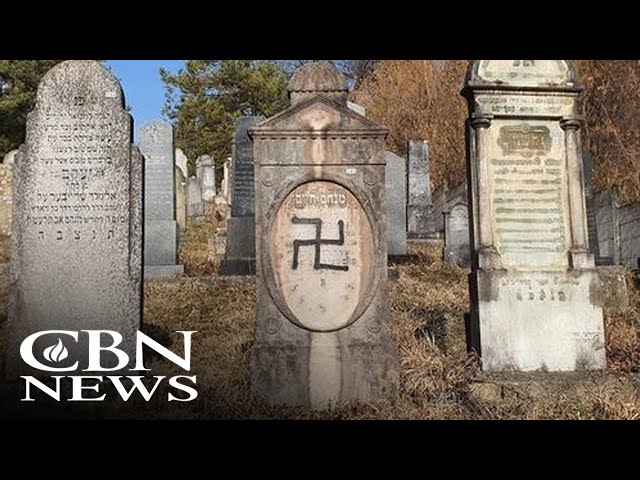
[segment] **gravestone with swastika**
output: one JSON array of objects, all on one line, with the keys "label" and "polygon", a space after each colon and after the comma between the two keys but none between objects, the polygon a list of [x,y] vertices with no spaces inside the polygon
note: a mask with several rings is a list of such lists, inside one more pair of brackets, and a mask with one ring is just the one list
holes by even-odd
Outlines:
[{"label": "gravestone with swastika", "polygon": [[368,400],[389,395],[397,383],[397,359],[388,324],[385,165],[385,129],[348,108],[346,100],[347,86],[344,77],[328,62],[317,62],[303,66],[289,82],[291,106],[283,112],[253,127],[249,132],[253,139],[256,170],[256,260],[258,305],[256,342],[251,355],[251,390],[273,404],[301,405],[319,408],[338,405],[351,400]]}]

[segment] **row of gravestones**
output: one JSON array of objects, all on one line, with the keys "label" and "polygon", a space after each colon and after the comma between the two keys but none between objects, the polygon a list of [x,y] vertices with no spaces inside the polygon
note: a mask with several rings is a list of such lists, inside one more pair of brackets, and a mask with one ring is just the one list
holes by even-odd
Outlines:
[{"label": "row of gravestones", "polygon": [[[398,383],[397,352],[390,333],[387,282],[388,227],[386,129],[348,107],[346,79],[328,62],[313,62],[302,67],[289,81],[290,107],[264,121],[246,120],[234,142],[232,193],[231,228],[255,239],[255,268],[257,275],[257,328],[250,361],[252,390],[274,404],[325,406],[389,396]],[[471,310],[467,330],[470,348],[480,353],[485,371],[547,371],[596,370],[606,368],[600,281],[589,251],[579,135],[578,86],[574,72],[567,61],[515,60],[472,61],[464,94],[469,101],[471,142],[467,165],[470,180],[469,226],[472,250],[470,285]],[[18,351],[24,337],[40,330],[116,330],[123,335],[122,349],[132,352],[135,333],[141,322],[142,232],[144,210],[145,244],[159,245],[158,266],[175,268],[175,218],[168,193],[174,187],[169,134],[153,143],[147,136],[140,143],[147,156],[147,172],[143,173],[141,153],[130,142],[131,118],[124,109],[123,93],[115,77],[98,62],[67,61],[47,72],[39,86],[35,110],[28,115],[26,139],[14,163],[15,178],[7,371],[12,378],[23,368]],[[82,338],[69,345],[69,361],[87,365]],[[244,168],[236,159],[252,154],[253,168]],[[143,200],[142,185],[156,182]],[[152,170],[166,164],[169,174]],[[155,128],[150,136],[161,136],[162,129]],[[254,145],[247,150],[248,136]]]}]

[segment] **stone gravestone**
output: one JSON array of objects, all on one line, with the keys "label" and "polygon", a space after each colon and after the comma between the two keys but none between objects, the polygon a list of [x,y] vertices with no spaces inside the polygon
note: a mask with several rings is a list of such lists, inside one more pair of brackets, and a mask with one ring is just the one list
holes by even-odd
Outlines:
[{"label": "stone gravestone", "polygon": [[[94,61],[65,61],[52,68],[42,79],[38,88],[35,109],[28,115],[25,140],[14,166],[15,186],[13,229],[13,253],[11,261],[11,293],[9,313],[10,335],[7,363],[9,377],[14,378],[23,365],[18,352],[20,344],[28,335],[45,330],[115,330],[123,336],[123,344],[117,347],[134,356],[135,336],[141,322],[142,228],[142,157],[131,143],[131,117],[124,109],[123,93],[117,80],[107,68]],[[43,352],[45,348],[61,343],[58,367],[68,367],[79,361],[79,371],[87,365],[87,335],[80,332],[77,342],[67,334],[42,336],[33,350]]]},{"label": "stone gravestone", "polygon": [[470,103],[471,145],[468,166],[471,183],[471,210],[474,263],[470,279],[472,306],[468,335],[471,346],[481,354],[483,369],[487,371],[564,371],[602,369],[606,367],[601,289],[593,255],[589,252],[579,130],[581,125],[577,102],[580,90],[575,73],[566,60],[480,60],[471,63],[465,93]]},{"label": "stone gravestone", "polygon": [[175,169],[173,138],[173,129],[171,125],[161,121],[154,121],[147,124],[142,128],[140,136],[140,149],[145,159],[145,195],[144,274],[145,278],[174,278],[182,275],[184,267],[177,264],[178,240],[178,228],[176,217]]},{"label": "stone gravestone", "polygon": [[369,400],[385,396],[393,391],[397,380],[397,360],[389,329],[387,289],[387,260],[385,206],[385,129],[348,109],[346,104],[347,84],[343,76],[329,62],[315,62],[303,66],[288,83],[291,105],[287,110],[252,128],[256,165],[257,313],[257,338],[251,354],[251,390],[272,404],[302,405],[319,408],[341,404],[350,400]]},{"label": "stone gravestone", "polygon": [[198,179],[200,183],[202,194],[202,198],[203,202],[209,202],[214,200],[216,194],[215,171],[215,164],[213,158],[208,155],[201,155],[196,161]]},{"label": "stone gravestone", "polygon": [[188,178],[188,159],[182,149],[175,149],[175,162],[176,166],[180,169],[184,178]]},{"label": "stone gravestone", "polygon": [[230,216],[227,220],[227,240],[225,248],[225,257],[221,262],[222,275],[255,275],[255,226],[253,142],[248,133],[248,129],[264,120],[262,116],[256,117],[242,117],[238,119],[232,146],[232,157],[230,183],[230,198],[231,209]]},{"label": "stone gravestone", "polygon": [[407,236],[411,239],[431,238],[436,236],[436,230],[433,215],[433,208],[431,196],[431,187],[429,171],[429,163],[428,144],[426,140],[409,140],[407,179]]},{"label": "stone gravestone", "polygon": [[229,193],[230,191],[229,187],[230,181],[229,169],[230,167],[231,157],[229,157],[223,165],[223,178],[221,184],[221,194],[226,201],[230,204],[230,197]]},{"label": "stone gravestone", "polygon": [[188,217],[193,218],[202,217],[204,214],[202,198],[200,184],[196,176],[189,177],[187,198],[188,204]]},{"label": "stone gravestone", "polygon": [[470,253],[469,228],[468,208],[466,204],[461,203],[457,203],[447,212],[445,212],[445,245],[444,256],[447,263],[455,264],[462,267],[468,267],[470,264],[471,251]]},{"label": "stone gravestone", "polygon": [[181,232],[186,231],[187,205],[186,181],[181,168],[176,165],[175,172],[176,205],[176,220]]},{"label": "stone gravestone", "polygon": [[398,156],[391,152],[385,152],[386,168],[386,187],[387,209],[387,231],[388,253],[391,256],[401,256],[406,255],[407,239],[407,226],[406,222],[407,218],[406,206],[407,190],[406,164],[405,159]]}]

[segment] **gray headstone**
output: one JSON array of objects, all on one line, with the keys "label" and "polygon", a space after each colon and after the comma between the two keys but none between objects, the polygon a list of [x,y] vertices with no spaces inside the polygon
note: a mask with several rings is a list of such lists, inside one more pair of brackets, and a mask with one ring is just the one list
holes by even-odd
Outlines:
[{"label": "gray headstone", "polygon": [[391,152],[385,152],[386,168],[386,187],[387,209],[387,231],[388,253],[391,256],[399,256],[406,255],[407,233],[407,212],[406,208],[407,188],[406,163],[405,159],[398,156]]},{"label": "gray headstone", "polygon": [[353,400],[371,400],[393,394],[397,380],[397,353],[390,335],[387,292],[387,265],[384,128],[348,109],[346,105],[346,80],[329,62],[315,62],[302,67],[291,79],[289,85],[291,108],[252,128],[256,167],[257,304],[257,338],[251,354],[251,389],[272,404],[300,405],[321,408],[340,405]]},{"label": "gray headstone", "polygon": [[230,216],[227,220],[227,239],[225,257],[221,263],[221,270],[223,275],[250,275],[255,274],[255,216],[254,183],[253,142],[248,133],[249,128],[263,121],[265,117],[259,116],[252,117],[243,117],[238,119],[232,145],[232,156],[230,182],[231,211]]},{"label": "gray headstone", "polygon": [[431,186],[429,170],[429,157],[428,144],[426,140],[409,140],[407,179],[407,238],[433,238],[436,232],[431,194]]},{"label": "gray headstone", "polygon": [[197,176],[200,183],[202,194],[202,198],[203,202],[212,202],[216,195],[215,164],[213,158],[208,155],[202,155],[196,160],[197,170]]},{"label": "gray headstone", "polygon": [[180,276],[183,272],[183,265],[177,265],[178,239],[178,227],[176,219],[175,170],[173,136],[173,128],[170,124],[160,121],[153,121],[143,127],[140,134],[140,149],[145,159],[145,205],[144,266],[144,278],[170,278]]},{"label": "gray headstone", "polygon": [[462,267],[466,267],[470,266],[470,256],[469,221],[468,208],[466,204],[459,203],[452,206],[449,212],[445,213],[445,259],[447,263],[455,264]]},{"label": "gray headstone", "polygon": [[578,79],[567,60],[479,60],[471,62],[465,94],[469,102],[470,120],[470,145],[467,165],[468,177],[472,179],[470,212],[473,219],[474,260],[470,280],[472,307],[468,331],[471,347],[480,353],[484,371],[554,371],[597,370],[606,368],[605,340],[600,282],[593,255],[588,251],[588,231],[581,157],[579,96]]},{"label": "gray headstone", "polygon": [[182,149],[175,149],[175,162],[176,166],[180,169],[184,178],[188,178],[188,159]]},{"label": "gray headstone", "polygon": [[200,184],[196,176],[189,177],[188,188],[188,192],[187,196],[188,200],[188,217],[193,218],[202,217],[204,213],[203,206]]},{"label": "gray headstone", "polygon": [[187,189],[186,180],[180,168],[176,164],[175,177],[176,201],[176,219],[181,232],[185,232],[187,225]]},{"label": "gray headstone", "polygon": [[[136,332],[141,323],[142,229],[142,159],[136,148],[131,145],[131,118],[125,110],[122,90],[117,80],[107,68],[95,61],[66,61],[55,66],[41,79],[35,108],[28,116],[25,142],[14,165],[15,187],[13,230],[13,253],[11,261],[10,340],[7,363],[9,376],[22,369],[18,349],[23,339],[30,334],[45,330],[115,330],[123,336],[123,343],[119,347],[133,358]],[[37,349],[55,346],[59,339],[69,355],[58,366],[70,366],[78,359],[81,369],[86,367],[86,335],[80,334],[77,343],[67,335],[49,335],[42,337]]]}]

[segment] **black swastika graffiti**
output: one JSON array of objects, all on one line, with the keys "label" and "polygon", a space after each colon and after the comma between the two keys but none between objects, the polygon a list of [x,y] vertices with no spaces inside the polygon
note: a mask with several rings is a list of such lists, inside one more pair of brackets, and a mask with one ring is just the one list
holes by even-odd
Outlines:
[{"label": "black swastika graffiti", "polygon": [[326,245],[335,245],[339,246],[344,245],[344,222],[341,220],[338,221],[339,235],[338,239],[321,239],[322,227],[322,220],[319,218],[301,218],[293,216],[291,222],[294,224],[315,225],[316,229],[316,235],[314,239],[306,240],[293,240],[294,252],[292,266],[293,271],[298,268],[298,258],[300,246],[315,246],[314,269],[319,270],[325,269],[329,270],[348,271],[349,267],[346,265],[334,265],[321,263],[321,246]]}]

